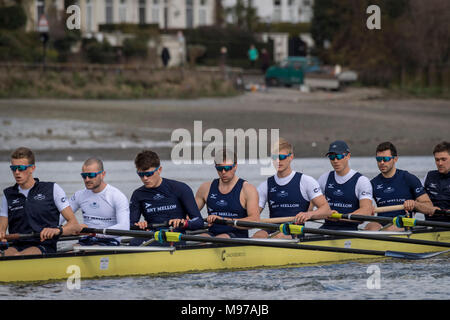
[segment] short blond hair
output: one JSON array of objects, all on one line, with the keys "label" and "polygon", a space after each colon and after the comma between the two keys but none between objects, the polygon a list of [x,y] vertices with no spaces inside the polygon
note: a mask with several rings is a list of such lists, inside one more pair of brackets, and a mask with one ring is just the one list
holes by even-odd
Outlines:
[{"label": "short blond hair", "polygon": [[277,153],[281,150],[288,150],[288,152],[293,154],[293,148],[292,144],[288,142],[285,138],[282,138],[280,137],[273,147],[272,152],[274,154],[279,154]]}]

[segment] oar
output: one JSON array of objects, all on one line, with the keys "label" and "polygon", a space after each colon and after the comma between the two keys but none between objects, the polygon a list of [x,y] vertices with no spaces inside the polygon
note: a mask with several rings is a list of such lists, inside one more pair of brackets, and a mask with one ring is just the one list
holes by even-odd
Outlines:
[{"label": "oar", "polygon": [[81,232],[92,233],[96,233],[108,235],[141,237],[148,238],[153,237],[160,241],[174,242],[185,241],[193,241],[214,243],[236,245],[248,245],[281,248],[333,252],[347,253],[369,255],[391,257],[405,259],[426,259],[448,251],[428,253],[415,253],[391,251],[384,251],[348,248],[344,248],[324,246],[286,243],[282,243],[273,241],[266,241],[247,239],[238,239],[210,237],[187,235],[181,233],[164,231],[151,232],[126,230],[102,229],[85,228]]},{"label": "oar", "polygon": [[265,229],[280,231],[287,235],[297,234],[302,235],[306,233],[347,237],[367,239],[414,244],[445,247],[450,247],[450,243],[416,239],[412,239],[370,234],[363,234],[355,232],[341,231],[322,229],[308,228],[301,225],[285,224],[273,224],[256,222],[233,220],[226,220],[216,219],[213,223],[237,226],[246,227]]},{"label": "oar", "polygon": [[[269,223],[282,223],[291,222],[295,220],[295,215],[290,217],[285,217],[271,218],[261,219],[262,222]],[[392,205],[394,206],[378,207],[373,210],[377,213],[390,212],[395,211],[404,210],[404,205]],[[434,212],[435,215],[450,215],[450,213],[448,210],[436,209]],[[446,227],[450,227],[450,224],[447,223],[448,226],[432,224],[427,226]],[[373,220],[365,219],[367,220],[358,219],[354,219],[354,220],[365,221],[377,221]],[[384,222],[392,222],[392,219],[388,220],[377,220]],[[342,217],[342,219],[348,219],[353,220],[349,218],[349,216],[345,216],[347,217]],[[361,215],[361,217],[374,217],[372,216],[365,216]],[[417,224],[415,225],[420,225],[425,226],[423,223]],[[358,215],[352,215],[353,218]],[[331,218],[339,218],[335,216]],[[427,221],[430,222],[436,222],[434,221]],[[386,218],[385,216],[380,218]]]},{"label": "oar", "polygon": [[[9,234],[5,236],[5,239],[9,241],[20,240],[29,240],[36,239],[40,238],[40,233],[21,234],[15,233],[13,234]],[[55,238],[59,241],[77,240],[81,237],[80,236],[66,235],[67,236],[62,236],[58,238],[57,239],[57,235]]]},{"label": "oar", "polygon": [[[261,219],[261,222],[270,223],[282,223],[291,222],[295,220],[295,216],[292,216],[288,217],[283,217],[273,218]],[[377,213],[386,212],[388,212],[402,210],[404,209],[404,205],[394,205],[392,206],[378,207],[373,210]]]},{"label": "oar", "polygon": [[347,214],[333,213],[330,218],[341,219],[346,219],[360,221],[366,221],[385,222],[392,223],[396,226],[400,228],[405,227],[424,226],[435,227],[450,228],[450,223],[437,221],[419,220],[415,218],[409,218],[402,216],[398,216],[393,218],[391,217],[387,217],[371,216],[361,215]]}]

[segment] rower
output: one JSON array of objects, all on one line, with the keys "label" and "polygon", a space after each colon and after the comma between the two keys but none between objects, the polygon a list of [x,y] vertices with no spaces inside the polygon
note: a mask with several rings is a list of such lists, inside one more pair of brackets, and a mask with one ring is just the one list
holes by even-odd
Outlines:
[{"label": "rower", "polygon": [[[173,231],[182,232],[185,230],[196,230],[204,227],[204,223],[200,212],[196,204],[192,189],[185,183],[161,177],[162,168],[159,157],[155,152],[149,150],[145,150],[137,154],[135,161],[138,176],[144,185],[137,189],[133,193],[130,200],[130,223],[131,227],[138,227],[143,230],[147,229],[154,230],[152,224],[167,224],[175,229]],[[135,245],[141,244],[144,240],[142,239],[133,239],[130,244]],[[140,221],[142,215],[144,220]]]},{"label": "rower", "polygon": [[[38,233],[41,239],[31,240],[15,240],[9,248],[4,251],[4,255],[28,255],[56,253],[57,245],[57,239],[62,235],[78,235],[82,228],[78,223],[62,188],[54,182],[44,182],[32,176],[36,168],[34,154],[29,148],[21,147],[12,152],[10,169],[16,182],[14,186],[4,189],[0,214],[0,240],[5,241],[6,229],[11,234],[17,233],[24,234]],[[67,220],[67,224],[59,227],[59,219],[60,213]]]},{"label": "rower", "polygon": [[244,228],[215,224],[214,221],[218,219],[228,220],[259,221],[258,200],[258,194],[256,188],[246,181],[240,178],[236,174],[237,166],[237,157],[235,153],[228,149],[224,148],[217,151],[215,155],[215,167],[219,178],[214,180],[203,183],[199,188],[195,197],[198,208],[201,210],[206,204],[208,213],[207,221],[209,225],[208,233],[202,235],[223,238],[248,238],[248,230]]},{"label": "rower", "polygon": [[[404,210],[377,213],[380,216],[395,217],[401,215],[405,215],[405,211],[409,213],[416,210],[421,212],[432,206],[429,196],[426,193],[419,179],[414,175],[407,171],[395,168],[398,160],[398,156],[396,148],[391,142],[383,142],[376,147],[376,159],[378,167],[381,173],[371,180],[374,195],[374,199],[378,207],[397,205],[404,205]],[[383,226],[377,222],[370,222],[365,229],[373,231],[380,230]],[[405,229],[392,225],[382,229],[388,231],[402,231]]]},{"label": "rower", "polygon": [[421,211],[427,215],[424,216],[426,220],[450,222],[450,215],[434,215],[436,209],[450,211],[450,142],[444,141],[435,146],[433,153],[437,170],[433,170],[428,172],[424,180],[424,186],[426,191],[432,202],[433,206],[427,212]]},{"label": "rower", "polygon": [[[81,175],[85,188],[76,192],[70,199],[70,204],[74,212],[81,209],[85,226],[90,228],[105,229],[115,229],[128,230],[130,226],[130,215],[128,199],[120,190],[104,181],[106,174],[102,160],[94,157],[86,160],[83,165]],[[120,245],[120,238],[101,235],[89,236],[82,237],[79,241],[79,245],[89,245],[116,246]]]},{"label": "rower", "polygon": [[[262,212],[267,202],[269,206],[269,214],[270,218],[286,217],[296,216],[296,222],[302,224],[311,219],[322,219],[331,215],[331,211],[327,201],[321,190],[317,181],[313,177],[292,170],[291,163],[294,157],[294,151],[292,146],[285,138],[280,138],[272,153],[273,164],[277,171],[276,175],[270,177],[258,186],[259,202],[259,211]],[[269,237],[269,233],[264,230],[260,230],[253,235],[254,238],[265,238]],[[277,232],[273,232],[270,236],[274,238],[287,238],[291,240],[292,236]],[[318,209],[312,212],[314,206]]]},{"label": "rower", "polygon": [[[327,172],[320,176],[318,180],[319,184],[325,195],[332,211],[340,213],[366,215],[371,215],[373,210],[372,201],[372,187],[368,178],[364,176],[360,173],[350,168],[349,162],[351,155],[350,150],[346,142],[338,140],[330,144],[329,149],[326,155],[329,159],[334,171]],[[349,220],[339,220],[327,218],[321,228],[337,230],[357,230],[360,222]]]}]

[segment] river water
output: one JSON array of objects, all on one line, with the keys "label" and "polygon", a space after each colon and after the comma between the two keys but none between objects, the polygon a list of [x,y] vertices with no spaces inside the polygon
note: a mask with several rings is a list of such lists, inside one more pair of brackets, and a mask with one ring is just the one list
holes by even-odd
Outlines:
[{"label": "river water", "polygon": [[[69,290],[65,281],[49,283],[17,284],[0,284],[0,299],[57,299],[78,300],[119,299],[208,300],[212,299],[265,300],[280,300],[355,299],[359,300],[380,299],[450,299],[450,262],[448,253],[431,259],[410,261],[387,259],[303,267],[225,272],[216,272],[155,277],[148,276],[104,279],[82,280],[80,289]],[[46,181],[56,181],[70,196],[77,190],[83,187],[80,173],[82,162],[66,162],[38,162],[34,176]],[[196,192],[201,183],[217,177],[213,166],[201,165],[176,165],[169,161],[162,161],[163,177],[185,181]],[[128,198],[141,185],[132,161],[105,161],[106,181],[122,190]],[[428,171],[435,168],[433,157],[400,157],[396,167],[409,171],[422,179]],[[332,169],[327,158],[294,159],[293,168],[317,179],[322,173]],[[243,163],[238,166],[237,174],[256,186],[268,177],[260,174],[264,165]],[[379,173],[374,158],[352,158],[350,162],[352,168],[371,178]],[[0,188],[3,189],[14,182],[6,162],[0,162]],[[371,279],[374,269],[381,275],[379,285],[373,286]],[[263,218],[268,217],[267,208],[262,213]],[[76,216],[81,220],[79,211]]]}]

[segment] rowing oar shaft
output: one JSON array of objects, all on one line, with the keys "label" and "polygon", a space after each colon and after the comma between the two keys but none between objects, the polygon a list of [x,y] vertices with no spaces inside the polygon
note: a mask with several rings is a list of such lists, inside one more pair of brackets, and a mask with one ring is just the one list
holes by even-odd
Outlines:
[{"label": "rowing oar shaft", "polygon": [[81,232],[88,233],[97,233],[109,235],[130,236],[148,238],[154,237],[157,241],[177,242],[182,240],[185,241],[192,241],[235,245],[249,245],[269,247],[291,249],[296,249],[331,252],[335,252],[378,256],[391,257],[405,259],[425,259],[447,252],[447,251],[428,253],[414,253],[390,251],[384,251],[349,248],[344,248],[313,245],[308,245],[293,243],[282,243],[274,241],[266,241],[246,239],[207,237],[202,236],[186,235],[181,233],[165,231],[150,232],[142,231],[122,230],[100,229],[85,228]]},{"label": "rowing oar shaft", "polygon": [[[261,219],[261,222],[270,223],[282,223],[291,222],[295,220],[295,216],[290,216],[292,217],[283,217],[273,218]],[[404,206],[402,205],[392,205],[394,206],[378,207],[373,210],[377,213],[388,212],[403,210],[404,210]]]},{"label": "rowing oar shaft", "polygon": [[234,225],[238,226],[273,230],[280,231],[286,234],[303,234],[307,233],[325,235],[341,236],[383,241],[398,242],[412,244],[427,245],[445,247],[450,247],[450,243],[446,243],[442,242],[414,239],[391,237],[380,235],[376,235],[364,234],[353,232],[322,229],[309,228],[299,225],[286,225],[288,224],[281,225],[255,222],[232,220],[222,220],[216,219],[214,222],[218,224]]},{"label": "rowing oar shaft", "polygon": [[322,246],[306,245],[287,243],[266,242],[257,240],[245,239],[237,239],[209,237],[190,235],[175,232],[161,231],[154,232],[125,230],[101,229],[85,228],[80,232],[85,233],[92,233],[108,235],[126,236],[130,236],[144,238],[150,238],[154,237],[158,239],[161,234],[168,238],[164,239],[169,242],[174,242],[182,240],[185,241],[210,242],[211,243],[249,245],[266,246],[270,247],[294,249],[300,249],[322,251],[326,251],[373,255],[382,256],[386,256],[386,251],[368,250],[363,249],[341,248]]},{"label": "rowing oar shaft", "polygon": [[[9,234],[5,236],[5,239],[9,241],[20,240],[29,240],[36,239],[40,238],[40,233],[20,234],[14,233],[16,234]],[[80,238],[80,236],[76,236],[66,235],[67,236],[62,236],[58,238],[56,235],[55,240],[61,241],[76,240]]]},{"label": "rowing oar shaft", "polygon": [[388,222],[393,224],[399,227],[403,227],[426,226],[435,227],[450,228],[450,223],[437,221],[419,220],[412,218],[408,218],[401,216],[394,217],[394,218],[390,217],[368,216],[363,215],[341,214],[337,213],[333,213],[330,218],[345,219],[360,221]]}]

